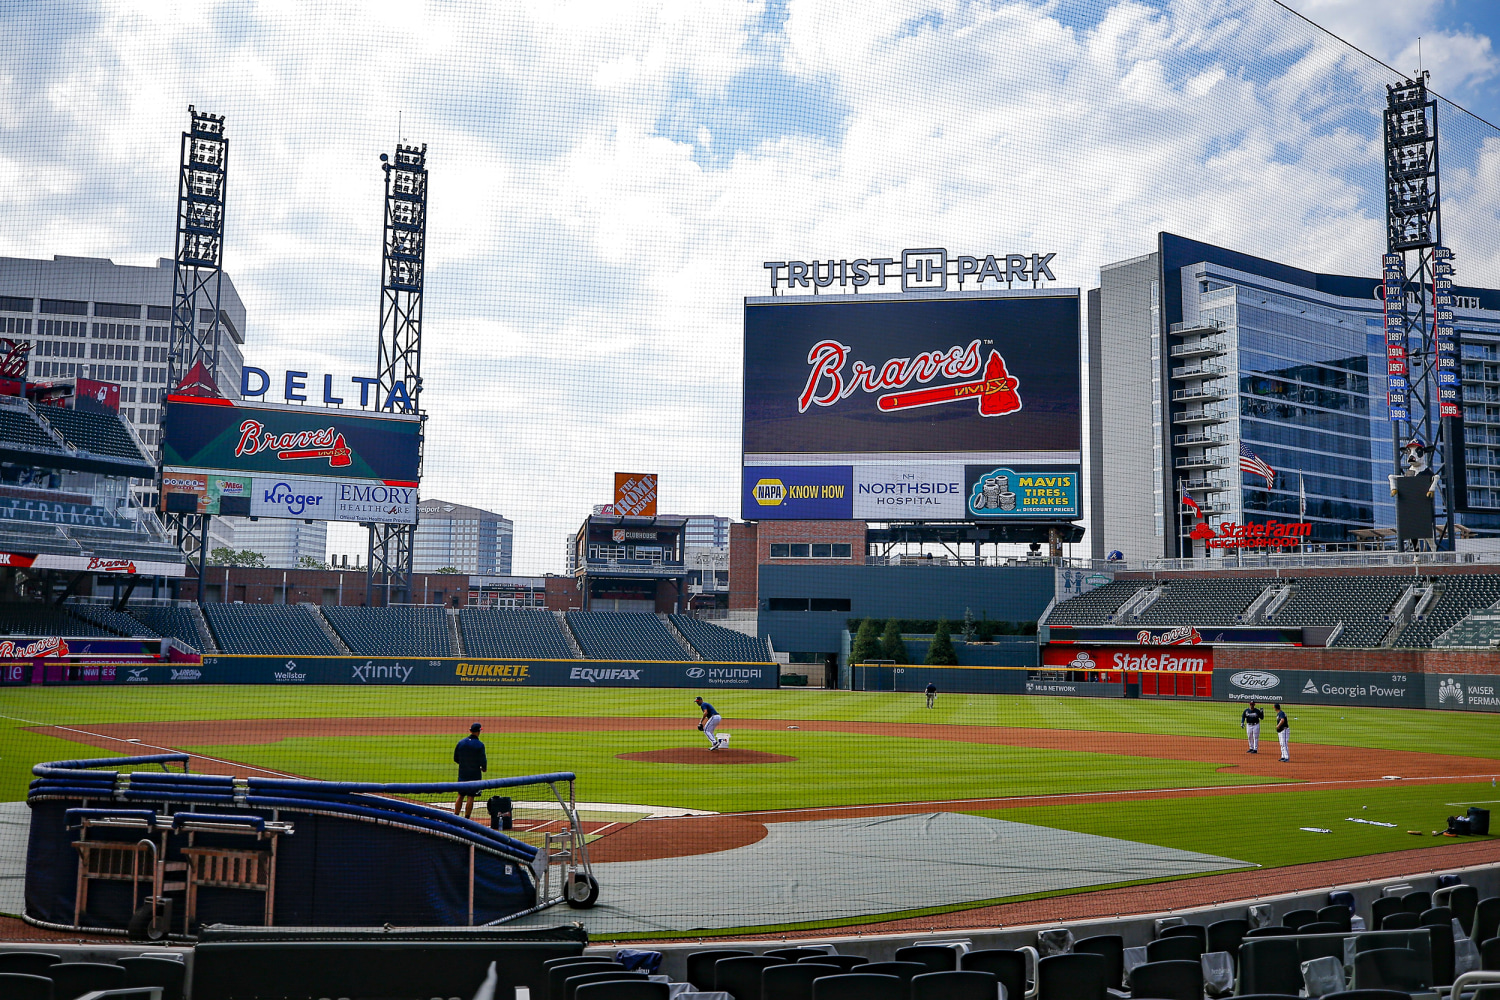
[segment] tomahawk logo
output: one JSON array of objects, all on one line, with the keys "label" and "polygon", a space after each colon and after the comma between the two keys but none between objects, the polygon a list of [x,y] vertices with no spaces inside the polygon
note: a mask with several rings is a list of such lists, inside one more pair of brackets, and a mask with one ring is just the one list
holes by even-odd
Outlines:
[{"label": "tomahawk logo", "polygon": [[1439,704],[1451,701],[1461,705],[1465,700],[1462,686],[1454,678],[1447,678],[1439,686]]},{"label": "tomahawk logo", "polygon": [[1308,679],[1305,684],[1302,690],[1302,694],[1318,694],[1319,692],[1317,687],[1311,679]]}]

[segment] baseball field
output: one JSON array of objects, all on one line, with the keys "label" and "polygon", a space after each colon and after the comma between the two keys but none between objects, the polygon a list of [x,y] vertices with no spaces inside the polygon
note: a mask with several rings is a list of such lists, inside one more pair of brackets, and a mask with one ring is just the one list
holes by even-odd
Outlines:
[{"label": "baseball field", "polygon": [[[31,765],[40,761],[173,750],[195,754],[194,770],[370,781],[445,781],[453,779],[452,748],[474,720],[482,723],[492,777],[573,770],[604,892],[590,930],[615,938],[847,926],[961,926],[1019,914],[1002,908],[1116,890],[1227,898],[1237,885],[1265,893],[1379,868],[1456,866],[1500,859],[1494,838],[1440,838],[1446,817],[1471,805],[1500,806],[1500,714],[1290,706],[1291,762],[1280,763],[1271,724],[1263,727],[1260,753],[1247,755],[1236,704],[943,694],[929,711],[921,695],[804,690],[703,692],[723,715],[730,749],[710,753],[688,690],[204,686],[197,687],[15,688],[0,690],[0,803],[24,800]],[[713,916],[675,913],[661,886],[708,877],[750,901]],[[841,898],[837,889],[819,890],[828,905],[807,907],[775,886],[800,880],[799,863],[814,881],[829,869],[890,883],[890,890]],[[544,808],[520,807],[517,828],[533,834],[549,819]],[[631,902],[610,910],[611,885],[633,886]]]}]

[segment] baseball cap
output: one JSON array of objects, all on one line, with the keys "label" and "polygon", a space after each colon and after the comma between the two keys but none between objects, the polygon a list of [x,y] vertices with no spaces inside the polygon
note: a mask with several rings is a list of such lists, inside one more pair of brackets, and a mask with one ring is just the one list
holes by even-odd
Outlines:
[{"label": "baseball cap", "polygon": [[470,732],[476,732],[482,730],[482,723],[476,722],[470,725]]},{"label": "baseball cap", "polygon": [[703,700],[701,696],[695,697],[695,702],[701,703]]}]

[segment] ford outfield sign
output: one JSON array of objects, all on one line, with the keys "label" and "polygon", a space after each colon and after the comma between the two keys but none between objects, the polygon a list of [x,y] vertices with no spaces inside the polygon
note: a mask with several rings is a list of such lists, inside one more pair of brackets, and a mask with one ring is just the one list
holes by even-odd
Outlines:
[{"label": "ford outfield sign", "polygon": [[1266,691],[1277,687],[1280,683],[1280,679],[1276,674],[1257,670],[1235,672],[1229,679],[1229,683],[1233,686],[1249,691]]}]

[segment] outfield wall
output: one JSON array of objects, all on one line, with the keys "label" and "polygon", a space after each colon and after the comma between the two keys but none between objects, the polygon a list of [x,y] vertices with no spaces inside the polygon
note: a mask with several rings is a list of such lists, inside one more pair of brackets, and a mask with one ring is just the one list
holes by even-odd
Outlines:
[{"label": "outfield wall", "polygon": [[2,672],[5,684],[144,684],[173,686],[191,684],[358,685],[425,685],[680,688],[777,688],[779,681],[778,664],[693,661],[507,660],[465,658],[421,659],[390,657],[317,656],[264,656],[216,654],[203,656],[201,664],[105,662],[73,664],[39,661],[34,664],[7,664]]}]

